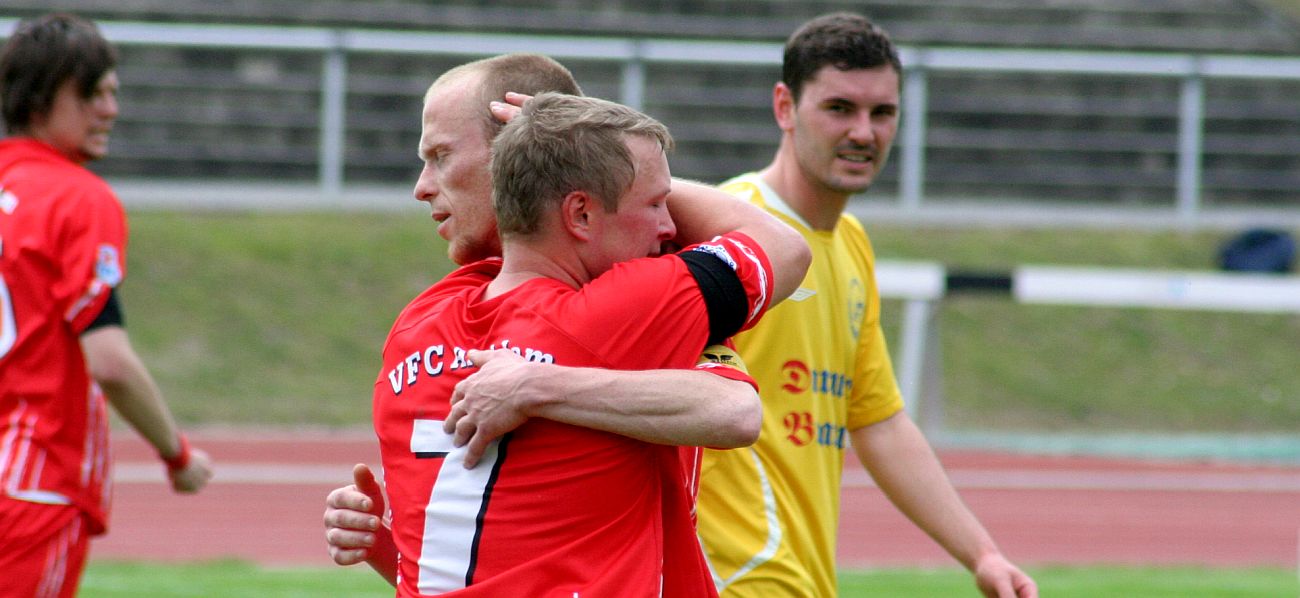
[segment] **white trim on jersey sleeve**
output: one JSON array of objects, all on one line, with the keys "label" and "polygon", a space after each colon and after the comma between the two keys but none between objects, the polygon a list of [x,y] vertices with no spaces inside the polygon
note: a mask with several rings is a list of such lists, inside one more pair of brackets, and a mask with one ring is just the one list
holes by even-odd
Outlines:
[{"label": "white trim on jersey sleeve", "polygon": [[757,318],[770,307],[771,298],[768,294],[768,288],[770,284],[768,277],[768,271],[764,269],[763,264],[752,248],[734,237],[728,237],[724,240],[737,248],[741,257],[752,263],[758,278],[758,296],[754,298],[750,306],[750,310],[746,317],[745,326],[751,326]]}]

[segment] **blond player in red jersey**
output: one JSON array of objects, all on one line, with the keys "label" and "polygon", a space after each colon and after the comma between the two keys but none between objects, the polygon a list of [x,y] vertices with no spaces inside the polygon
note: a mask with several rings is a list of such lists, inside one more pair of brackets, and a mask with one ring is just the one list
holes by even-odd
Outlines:
[{"label": "blond player in red jersey", "polygon": [[[670,142],[662,125],[632,110],[605,101],[545,93],[529,103],[493,144],[494,203],[500,226],[504,259],[490,258],[458,270],[412,302],[395,323],[384,350],[385,365],[376,383],[374,410],[392,506],[399,596],[538,594],[562,591],[563,595],[710,595],[713,589],[695,537],[675,448],[543,419],[532,419],[488,446],[477,469],[462,467],[464,451],[444,428],[455,384],[474,370],[467,351],[494,347],[511,348],[531,361],[602,367],[689,367],[704,347],[754,323],[771,302],[786,295],[801,275],[806,254],[789,228],[734,200],[715,198],[731,207],[668,200],[671,184],[663,151]],[[697,227],[683,238],[734,232],[671,257],[648,260],[676,233],[669,207]],[[421,151],[440,167],[449,147],[426,127]],[[781,255],[769,264],[761,247],[768,245]]]},{"label": "blond player in red jersey", "polygon": [[[661,124],[631,109],[601,100],[553,93],[536,96],[498,136],[492,146],[493,197],[504,253],[456,271],[409,303],[390,332],[374,394],[374,419],[383,457],[399,561],[398,596],[478,595],[708,596],[713,588],[695,536],[676,449],[597,430],[534,417],[489,445],[479,466],[469,470],[445,425],[455,384],[473,372],[469,349],[506,348],[532,362],[624,369],[689,368],[703,349],[752,324],[798,280],[799,241],[790,230],[746,205],[722,197],[730,209],[701,242],[673,255],[655,258],[677,231],[670,214],[710,208],[669,202],[670,180],[665,153],[672,141]],[[785,253],[769,262],[763,246]]]},{"label": "blond player in red jersey", "polygon": [[[757,396],[744,370],[736,371],[725,347],[718,347],[697,370],[618,371],[550,365],[523,370],[527,374],[537,374],[540,384],[526,384],[526,391],[493,397],[497,408],[459,409],[447,422],[456,422],[456,445],[467,444],[466,462],[472,466],[488,443],[529,417],[545,418],[663,444],[728,447],[752,444],[757,435]],[[580,93],[567,69],[543,55],[514,54],[472,62],[445,73],[426,93],[420,156],[425,165],[415,186],[415,198],[429,204],[440,235],[447,240],[452,261],[462,264],[499,255],[501,250],[491,203],[491,179],[488,172],[488,147],[508,115],[519,108],[500,104],[489,113],[489,102],[508,96],[507,91]],[[381,487],[366,466],[354,470],[355,484],[329,493],[324,516],[327,544],[336,564],[368,563],[394,582],[396,557],[391,532],[382,522],[385,507]],[[673,179],[670,198],[731,203],[735,200],[714,188]],[[516,372],[514,355],[508,351],[474,352],[470,358],[482,368],[479,375]],[[683,238],[699,238],[692,221],[726,214],[726,210],[708,210],[692,215],[677,215],[677,227]],[[684,465],[692,477],[698,470],[698,459],[692,458]],[[472,387],[473,376],[457,388],[457,393]],[[510,95],[515,105],[523,102],[523,96]],[[693,457],[698,451],[682,450]]]},{"label": "blond player in red jersey", "polygon": [[190,448],[127,337],[115,289],[125,276],[127,229],[123,210],[108,185],[81,164],[105,156],[109,132],[117,115],[115,53],[90,22],[68,15],[56,14],[20,22],[0,53],[0,102],[9,137],[0,142],[0,522],[0,598],[71,596],[75,594],[91,536],[104,533],[110,497],[107,402],[157,449],[176,492],[196,492],[211,476],[210,460],[202,450]]}]

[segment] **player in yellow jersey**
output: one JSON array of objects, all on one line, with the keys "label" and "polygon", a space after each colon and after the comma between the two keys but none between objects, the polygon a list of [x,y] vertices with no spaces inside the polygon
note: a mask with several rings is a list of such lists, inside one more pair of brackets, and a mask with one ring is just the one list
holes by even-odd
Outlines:
[{"label": "player in yellow jersey", "polygon": [[897,129],[901,64],[887,33],[861,16],[839,12],[811,20],[794,33],[785,46],[783,75],[773,92],[774,115],[783,134],[774,161],[763,170],[733,178],[722,187],[770,211],[803,234],[813,251],[813,264],[798,291],[754,329],[735,338],[738,350],[760,387],[764,413],[760,439],[752,448],[705,452],[698,506],[699,531],[722,597],[831,597],[837,595],[835,561],[843,451],[850,446],[892,503],[974,574],[976,584],[986,596],[1025,598],[1038,595],[1034,581],[1005,558],[981,524],[960,499],[925,438],[904,411],[881,329],[872,249],[860,222],[844,211],[849,195],[865,190],[884,166]]}]

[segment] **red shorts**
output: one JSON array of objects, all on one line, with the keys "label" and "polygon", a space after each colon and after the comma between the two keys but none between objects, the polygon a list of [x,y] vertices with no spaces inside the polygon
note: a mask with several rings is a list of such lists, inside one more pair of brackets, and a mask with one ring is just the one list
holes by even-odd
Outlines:
[{"label": "red shorts", "polygon": [[6,522],[0,528],[0,571],[4,572],[4,583],[0,585],[0,598],[71,598],[75,595],[89,547],[89,535],[85,516],[75,507],[64,505],[49,505],[17,500],[0,495],[0,521]]}]

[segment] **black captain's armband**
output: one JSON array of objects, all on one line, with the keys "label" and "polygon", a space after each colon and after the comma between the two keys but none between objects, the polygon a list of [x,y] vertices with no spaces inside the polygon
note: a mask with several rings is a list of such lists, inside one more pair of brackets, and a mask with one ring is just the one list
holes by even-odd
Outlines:
[{"label": "black captain's armband", "polygon": [[116,293],[116,289],[110,289],[107,301],[97,317],[87,327],[83,333],[102,327],[109,326],[123,326],[124,322],[122,313]]},{"label": "black captain's armband", "polygon": [[710,335],[708,341],[709,345],[718,344],[740,331],[748,314],[749,302],[742,284],[735,270],[720,259],[706,252],[694,251],[688,251],[677,254],[686,264],[688,269],[695,279],[705,302],[709,317]]}]

